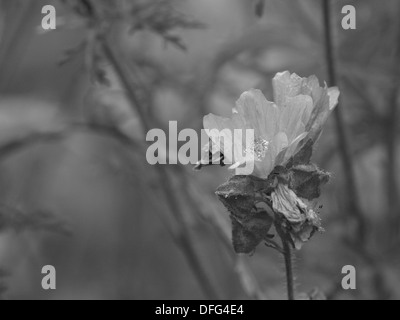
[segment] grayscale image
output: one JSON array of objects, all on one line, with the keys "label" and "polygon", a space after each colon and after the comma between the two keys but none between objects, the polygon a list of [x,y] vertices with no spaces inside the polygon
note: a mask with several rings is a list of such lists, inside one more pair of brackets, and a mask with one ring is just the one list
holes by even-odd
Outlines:
[{"label": "grayscale image", "polygon": [[213,315],[248,316],[268,300],[400,300],[400,19],[400,1],[387,0],[0,0],[0,300],[150,300],[156,303],[137,305],[147,317],[195,318]]}]

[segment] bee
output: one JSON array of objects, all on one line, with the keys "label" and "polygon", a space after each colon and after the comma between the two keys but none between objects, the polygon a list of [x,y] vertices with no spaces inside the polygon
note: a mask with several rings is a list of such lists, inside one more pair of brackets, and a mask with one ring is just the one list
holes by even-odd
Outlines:
[{"label": "bee", "polygon": [[202,159],[197,162],[194,168],[194,170],[200,170],[204,167],[210,166],[213,165],[218,165],[222,167],[226,166],[224,162],[225,158],[225,157],[223,153],[219,150],[213,147],[213,144],[210,138],[210,142],[206,144],[202,151],[203,154]]}]

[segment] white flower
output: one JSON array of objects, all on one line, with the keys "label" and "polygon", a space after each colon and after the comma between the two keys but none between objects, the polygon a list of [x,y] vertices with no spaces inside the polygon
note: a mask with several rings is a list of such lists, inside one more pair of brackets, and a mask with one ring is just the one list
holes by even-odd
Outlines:
[{"label": "white flower", "polygon": [[[219,145],[221,151],[224,155],[226,163],[232,164],[231,169],[237,168],[247,161],[254,161],[254,170],[252,175],[266,179],[275,166],[284,164],[298,151],[299,143],[306,138],[316,140],[328,116],[338,103],[339,92],[337,88],[320,87],[318,79],[314,76],[303,78],[285,71],[276,75],[273,80],[273,88],[275,103],[268,101],[260,90],[252,89],[243,93],[237,102],[231,118],[225,118],[211,114],[204,117],[204,128],[210,130],[216,129],[209,134],[212,143]],[[250,146],[245,144],[245,129],[254,129],[254,141]],[[234,139],[234,129],[243,129],[243,139]],[[209,160],[208,146],[203,155],[201,163],[206,164]],[[225,129],[229,129],[232,134],[227,134]]]}]

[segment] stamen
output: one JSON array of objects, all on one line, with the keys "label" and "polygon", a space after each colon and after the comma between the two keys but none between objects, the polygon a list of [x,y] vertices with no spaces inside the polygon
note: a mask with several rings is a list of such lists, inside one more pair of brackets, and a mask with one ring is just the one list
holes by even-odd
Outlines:
[{"label": "stamen", "polygon": [[248,155],[254,155],[255,161],[262,161],[262,160],[265,156],[268,150],[269,145],[269,141],[265,139],[261,138],[257,138],[252,145],[245,150],[245,154]]}]

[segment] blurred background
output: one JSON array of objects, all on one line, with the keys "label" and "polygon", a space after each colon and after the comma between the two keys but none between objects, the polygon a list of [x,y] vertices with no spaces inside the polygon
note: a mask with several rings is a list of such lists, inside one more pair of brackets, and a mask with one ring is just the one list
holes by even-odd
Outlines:
[{"label": "blurred background", "polygon": [[[323,292],[328,299],[400,299],[400,269],[399,132],[400,2],[395,0],[334,1],[316,0],[183,0],[179,1],[111,0],[82,1],[0,0],[0,295],[5,299],[281,299],[286,297],[282,257],[262,244],[251,257],[235,255],[230,242],[231,228],[227,211],[214,195],[215,188],[227,180],[230,174],[225,168],[213,167],[195,173],[190,166],[150,166],[146,161],[145,133],[152,128],[168,128],[168,121],[178,121],[179,129],[192,128],[200,132],[203,116],[211,112],[227,117],[242,92],[251,88],[261,88],[268,99],[272,100],[271,81],[276,72],[287,70],[303,76],[317,75],[320,80],[339,87],[342,93],[339,113],[331,117],[314,154],[314,162],[332,173],[331,183],[324,187],[321,215],[326,232],[316,236],[296,254],[297,294]],[[43,5],[52,4],[57,9],[57,29],[45,32],[41,27]],[[44,291],[41,286],[43,265],[54,265],[57,271],[57,291]],[[342,7],[348,3],[356,7],[356,30],[345,30],[341,27]],[[357,269],[357,290],[343,290],[341,269],[351,264]]]}]

